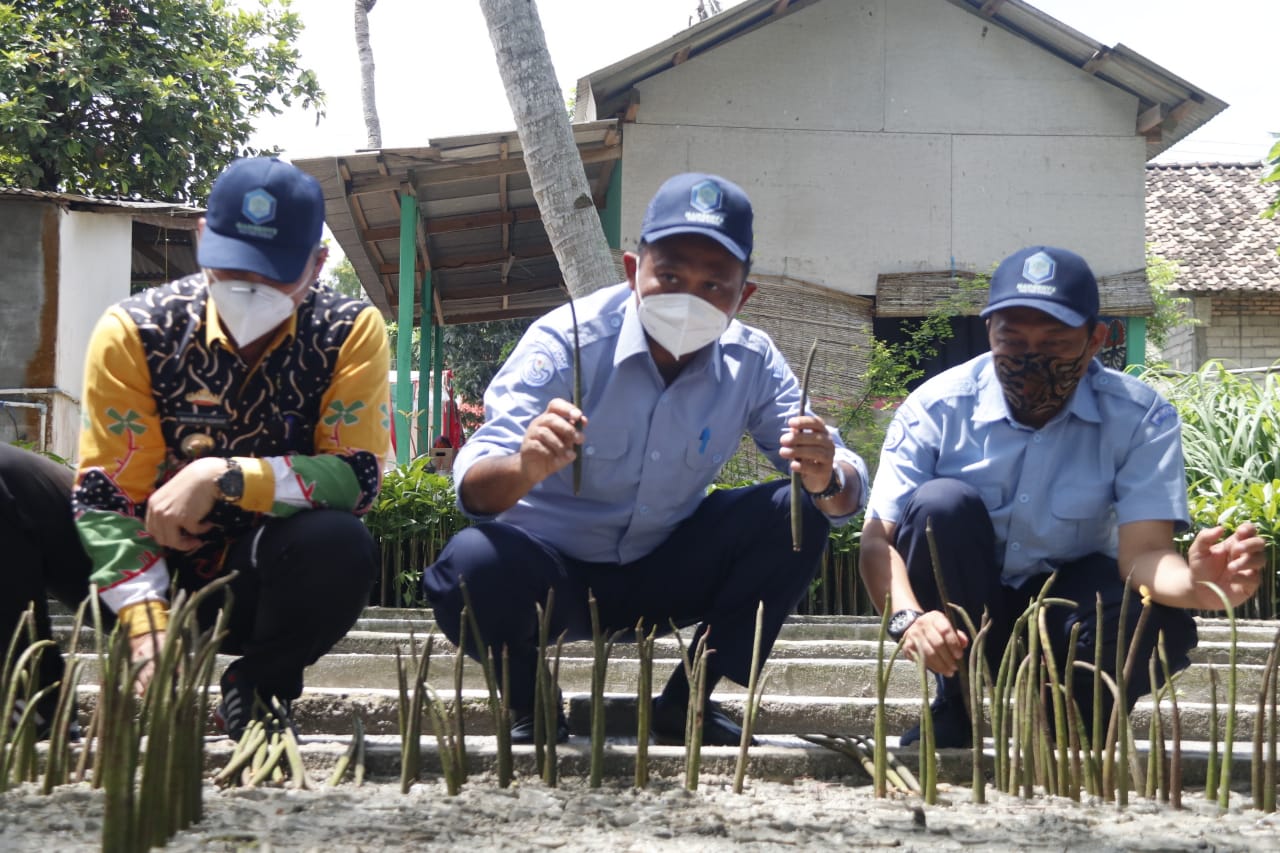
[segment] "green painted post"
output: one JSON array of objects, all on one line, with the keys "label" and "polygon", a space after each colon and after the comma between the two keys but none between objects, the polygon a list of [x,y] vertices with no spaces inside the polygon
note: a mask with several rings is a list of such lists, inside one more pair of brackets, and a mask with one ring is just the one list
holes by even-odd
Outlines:
[{"label": "green painted post", "polygon": [[422,293],[422,313],[420,319],[420,346],[418,363],[419,377],[417,412],[418,444],[418,455],[425,453],[430,448],[433,436],[432,415],[438,410],[429,406],[429,385],[431,365],[432,342],[438,331],[432,319],[434,304],[432,275],[429,269],[424,274]]},{"label": "green painted post", "polygon": [[1146,317],[1135,316],[1127,318],[1126,349],[1126,368],[1141,367],[1145,364],[1146,326]]},{"label": "green painted post", "polygon": [[395,407],[394,415],[397,464],[406,464],[410,459],[410,424],[407,414],[413,407],[411,376],[413,315],[416,275],[416,233],[418,209],[414,195],[401,192],[399,196],[400,204],[400,240],[398,325]]},{"label": "green painted post", "polygon": [[432,362],[433,366],[432,389],[432,435],[445,433],[446,426],[443,421],[442,399],[443,377],[443,336],[441,328],[435,336]]},{"label": "green painted post", "polygon": [[609,246],[614,249],[620,249],[621,233],[621,216],[622,194],[621,179],[622,171],[620,159],[614,166],[606,194],[606,204],[600,215],[603,230]]}]

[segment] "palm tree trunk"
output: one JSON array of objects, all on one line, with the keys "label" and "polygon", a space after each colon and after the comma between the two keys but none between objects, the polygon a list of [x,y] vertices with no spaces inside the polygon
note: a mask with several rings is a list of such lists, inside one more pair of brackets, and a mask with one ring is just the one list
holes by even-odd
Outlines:
[{"label": "palm tree trunk", "polygon": [[567,110],[550,57],[534,0],[480,0],[496,55],[498,67],[514,117],[535,199],[569,293],[576,298],[619,280],[573,135]]},{"label": "palm tree trunk", "polygon": [[369,32],[368,14],[378,0],[354,0],[354,28],[361,73],[361,93],[364,116],[367,132],[367,146],[372,149],[382,148],[382,139],[375,95],[375,68]]}]

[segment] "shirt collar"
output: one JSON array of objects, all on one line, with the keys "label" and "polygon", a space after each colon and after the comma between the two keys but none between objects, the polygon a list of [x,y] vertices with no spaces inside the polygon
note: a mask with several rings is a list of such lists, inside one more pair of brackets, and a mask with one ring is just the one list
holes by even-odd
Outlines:
[{"label": "shirt collar", "polygon": [[[634,291],[629,290],[628,295],[622,306],[623,320],[614,354],[614,366],[618,365],[630,358],[642,355],[652,358],[648,339],[639,318]],[[681,373],[683,375],[701,371],[709,371],[717,382],[721,379],[721,341],[717,340],[710,346],[699,351]]]},{"label": "shirt collar", "polygon": [[[992,422],[1007,418],[1012,425],[1016,423],[1009,415],[1003,393],[995,373],[993,357],[988,353],[978,379],[978,401],[974,408],[973,419],[976,423]],[[1050,424],[1067,416],[1074,416],[1087,422],[1100,423],[1101,417],[1092,381],[1102,367],[1094,358],[1090,363],[1084,376],[1068,401],[1066,408],[1052,419]]]}]

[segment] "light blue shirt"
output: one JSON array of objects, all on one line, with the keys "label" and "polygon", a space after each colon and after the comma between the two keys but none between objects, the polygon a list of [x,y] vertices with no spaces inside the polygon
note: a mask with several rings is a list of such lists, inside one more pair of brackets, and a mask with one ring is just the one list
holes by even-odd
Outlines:
[{"label": "light blue shirt", "polygon": [[978,490],[993,522],[1005,582],[1011,584],[1092,552],[1116,556],[1118,525],[1145,520],[1173,521],[1179,531],[1189,523],[1179,419],[1173,406],[1141,381],[1093,362],[1064,410],[1037,431],[1011,420],[988,352],[933,378],[910,395],[897,412],[887,434],[869,503],[868,516],[898,523],[915,488],[933,478],[956,478]]},{"label": "light blue shirt", "polygon": [[[582,408],[589,420],[584,436],[581,491],[574,496],[571,465],[544,480],[497,519],[521,527],[569,556],[591,562],[627,563],[653,552],[697,507],[722,466],[736,452],[745,431],[780,472],[790,470],[778,452],[787,421],[799,410],[799,382],[766,333],[733,321],[717,342],[699,351],[669,386],[658,372],[636,312],[633,291],[623,282],[577,300],[582,381]],[[461,484],[471,466],[482,458],[517,453],[528,424],[556,397],[573,400],[573,329],[569,306],[564,305],[533,323],[485,392],[486,423],[460,448],[454,463],[454,480]],[[831,431],[839,458],[854,465],[865,497],[868,491],[866,465]],[[459,499],[459,508],[477,521],[492,518],[468,512]],[[847,523],[852,514],[832,519],[835,524]]]}]

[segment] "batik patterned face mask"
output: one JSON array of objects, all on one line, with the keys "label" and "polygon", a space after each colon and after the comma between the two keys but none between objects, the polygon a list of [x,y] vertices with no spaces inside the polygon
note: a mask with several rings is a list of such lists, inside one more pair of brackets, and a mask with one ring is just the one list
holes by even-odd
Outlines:
[{"label": "batik patterned face mask", "polygon": [[1010,414],[1019,422],[1034,425],[1042,424],[1055,415],[1065,406],[1087,369],[1087,345],[1078,356],[1070,358],[1057,357],[1042,353],[1029,353],[1017,355],[994,355],[994,365]]}]

